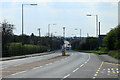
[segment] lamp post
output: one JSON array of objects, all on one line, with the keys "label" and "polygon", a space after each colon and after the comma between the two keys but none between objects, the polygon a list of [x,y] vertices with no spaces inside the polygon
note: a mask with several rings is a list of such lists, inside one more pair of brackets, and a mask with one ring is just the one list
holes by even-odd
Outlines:
[{"label": "lamp post", "polygon": [[63,36],[65,40],[65,27],[63,27]]},{"label": "lamp post", "polygon": [[[38,4],[22,4],[22,35],[23,37],[24,31],[24,13],[23,15],[24,11],[23,8],[24,10],[24,5],[29,5],[33,6]],[[24,41],[22,37],[22,46],[23,44],[24,46]]]},{"label": "lamp post", "polygon": [[[80,31],[80,41],[81,39],[81,29],[79,29]],[[73,30],[79,30],[77,28]]]},{"label": "lamp post", "polygon": [[[53,32],[56,34],[58,32]],[[55,36],[56,36],[56,35],[55,34]]]},{"label": "lamp post", "polygon": [[50,25],[57,25],[55,24],[48,24],[48,37],[50,37]]},{"label": "lamp post", "polygon": [[95,16],[96,18],[96,37],[98,37],[98,15],[95,15],[87,14],[87,16]]},{"label": "lamp post", "polygon": [[74,37],[76,37],[76,35],[74,34],[70,34]]},{"label": "lamp post", "polygon": [[40,28],[38,28],[39,33],[39,37],[41,37]]}]

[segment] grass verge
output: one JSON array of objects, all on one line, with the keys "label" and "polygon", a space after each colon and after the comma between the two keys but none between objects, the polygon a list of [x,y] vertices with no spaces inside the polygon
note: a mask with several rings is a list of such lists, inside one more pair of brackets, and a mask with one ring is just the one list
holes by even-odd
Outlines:
[{"label": "grass verge", "polygon": [[99,50],[73,50],[76,51],[88,53],[92,53],[101,54],[108,54],[104,52]]},{"label": "grass verge", "polygon": [[107,53],[103,51],[97,50],[73,50],[76,51],[88,53],[92,53],[101,54],[109,54],[107,55],[114,57],[112,58],[120,59],[120,50],[116,50],[110,51]]},{"label": "grass verge", "polygon": [[118,50],[119,51],[116,50],[114,51],[110,51],[109,50],[108,55],[113,57],[117,59],[120,59],[120,51]]}]

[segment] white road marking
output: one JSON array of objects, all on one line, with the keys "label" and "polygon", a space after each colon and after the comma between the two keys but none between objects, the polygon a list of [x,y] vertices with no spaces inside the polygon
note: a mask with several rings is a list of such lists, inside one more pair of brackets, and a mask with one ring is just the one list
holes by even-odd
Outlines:
[{"label": "white road marking", "polygon": [[37,69],[41,67],[36,67],[32,69]]},{"label": "white road marking", "polygon": [[85,64],[87,63],[86,61]]},{"label": "white road marking", "polygon": [[72,72],[76,72],[79,68],[77,68]]},{"label": "white road marking", "polygon": [[54,63],[50,63],[48,64],[52,64]]},{"label": "white road marking", "polygon": [[22,64],[16,64],[18,65],[14,65],[16,66],[20,66]]},{"label": "white road marking", "polygon": [[[88,63],[88,62],[90,59],[90,54],[88,54],[89,56],[86,62],[79,66],[81,67],[87,63]],[[63,79],[69,77],[71,75],[69,74],[64,77],[63,78]],[[79,68],[77,68],[72,72],[76,72]]]},{"label": "white road marking", "polygon": [[63,78],[63,79],[69,77],[71,75],[69,74],[64,77]]},{"label": "white road marking", "polygon": [[57,63],[61,61],[59,61],[54,62]]},{"label": "white road marking", "polygon": [[88,60],[84,63],[81,65],[79,66],[81,67],[87,63],[88,63],[88,62],[90,59],[90,54],[88,54],[89,56]]},{"label": "white road marking", "polygon": [[26,72],[28,71],[23,71],[21,72],[20,72],[13,74],[10,75],[15,75]]},{"label": "white road marking", "polygon": [[3,67],[1,68],[0,69],[4,69],[9,67]]},{"label": "white road marking", "polygon": [[44,66],[39,66],[42,67]]},{"label": "white road marking", "polygon": [[84,64],[81,64],[83,65],[80,65],[81,68]]},{"label": "white road marking", "polygon": [[46,64],[44,65],[48,65],[50,64]]}]

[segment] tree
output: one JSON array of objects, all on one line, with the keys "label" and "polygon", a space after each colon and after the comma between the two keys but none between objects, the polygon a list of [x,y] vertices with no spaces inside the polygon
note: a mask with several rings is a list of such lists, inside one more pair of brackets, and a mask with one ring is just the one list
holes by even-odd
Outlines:
[{"label": "tree", "polygon": [[83,41],[78,40],[74,40],[72,43],[72,49],[85,50],[97,50],[99,45],[98,40],[98,38],[90,37],[88,37],[82,40]]},{"label": "tree", "polygon": [[5,19],[4,22],[0,25],[2,25],[2,52],[4,53],[8,53],[6,52],[7,50],[7,44],[10,43],[11,39],[12,35],[13,37],[13,33],[14,25],[13,24],[9,24]]},{"label": "tree", "polygon": [[120,25],[118,26],[110,31],[111,32],[108,32],[106,37],[105,37],[103,41],[104,41],[105,45],[106,46],[108,50],[116,50],[120,49]]}]

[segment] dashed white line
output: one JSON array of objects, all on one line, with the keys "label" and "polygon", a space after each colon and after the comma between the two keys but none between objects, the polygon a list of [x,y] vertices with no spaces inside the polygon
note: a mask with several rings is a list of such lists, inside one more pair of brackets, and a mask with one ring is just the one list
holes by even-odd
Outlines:
[{"label": "dashed white line", "polygon": [[44,66],[39,66],[42,67]]},{"label": "dashed white line", "polygon": [[81,68],[84,64],[81,64],[83,65],[80,65]]},{"label": "dashed white line", "polygon": [[69,77],[71,75],[69,74],[64,77],[63,78],[63,79]]},{"label": "dashed white line", "polygon": [[54,63],[50,63],[48,64],[52,64]]},{"label": "dashed white line", "polygon": [[56,63],[61,61],[57,61],[54,63]]},{"label": "dashed white line", "polygon": [[41,67],[36,67],[32,69],[37,69]]},{"label": "dashed white line", "polygon": [[86,61],[85,63],[87,63]]},{"label": "dashed white line", "polygon": [[[87,63],[88,63],[88,62],[90,59],[90,55],[88,53],[89,57],[86,62],[79,66],[81,67]],[[64,77],[63,78],[63,79],[68,77],[72,74],[69,74]],[[72,72],[76,72],[79,68],[77,68]]]},{"label": "dashed white line", "polygon": [[79,68],[77,68],[72,72],[76,72]]},{"label": "dashed white line", "polygon": [[3,67],[1,68],[0,69],[4,69],[9,67]]},{"label": "dashed white line", "polygon": [[16,64],[18,65],[14,65],[16,66],[20,66],[22,64]]},{"label": "dashed white line", "polygon": [[48,65],[50,64],[46,64],[44,65]]},{"label": "dashed white line", "polygon": [[13,74],[10,75],[15,75],[26,72],[28,71],[23,71],[21,72],[20,72]]}]

